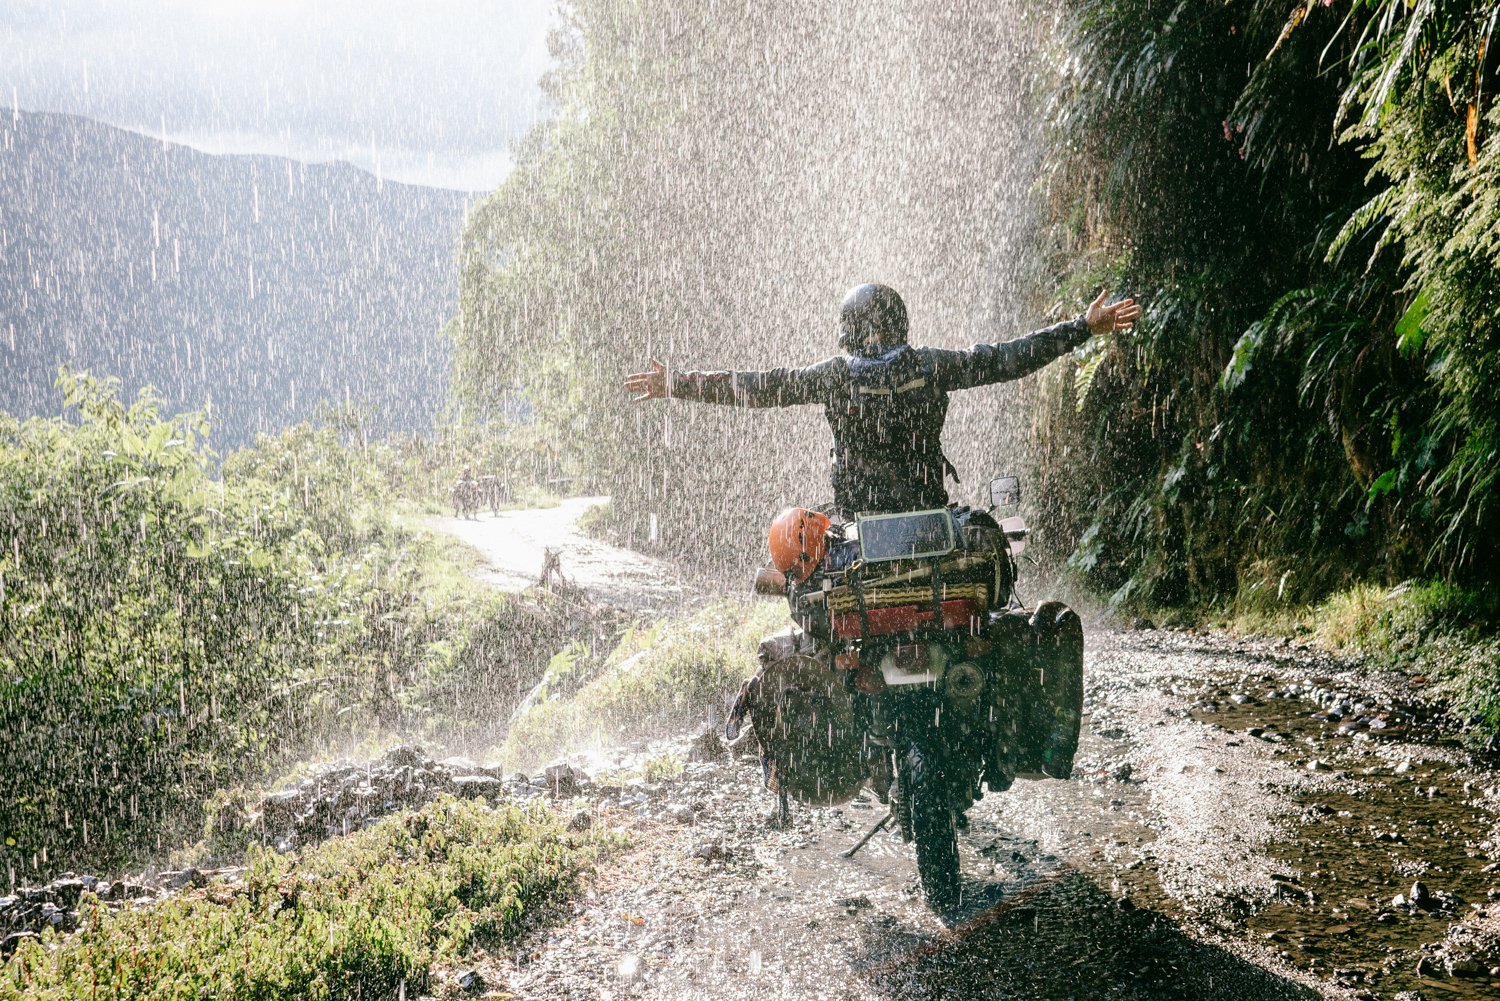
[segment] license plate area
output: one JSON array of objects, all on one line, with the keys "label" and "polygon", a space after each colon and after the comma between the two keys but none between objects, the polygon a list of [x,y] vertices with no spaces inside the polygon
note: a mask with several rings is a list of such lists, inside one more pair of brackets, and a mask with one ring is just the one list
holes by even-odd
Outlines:
[{"label": "license plate area", "polygon": [[895,645],[881,657],[880,665],[882,676],[888,686],[899,686],[923,684],[936,684],[940,678],[940,671],[943,659],[940,649],[926,643],[903,643]]}]

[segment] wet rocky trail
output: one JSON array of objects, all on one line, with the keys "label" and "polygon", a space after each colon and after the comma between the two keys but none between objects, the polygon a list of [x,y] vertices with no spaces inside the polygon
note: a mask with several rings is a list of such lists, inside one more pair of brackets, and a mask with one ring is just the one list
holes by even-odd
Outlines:
[{"label": "wet rocky trail", "polygon": [[[960,837],[965,900],[959,913],[942,922],[921,902],[912,847],[882,832],[851,860],[840,857],[886,810],[867,793],[839,809],[795,809],[789,829],[771,829],[752,740],[725,746],[715,729],[573,755],[534,775],[514,774],[407,746],[372,762],[318,765],[297,784],[226,811],[224,823],[254,825],[257,840],[289,851],[335,837],[443,793],[495,802],[545,800],[574,825],[627,831],[630,847],[605,861],[578,899],[512,949],[443,972],[441,996],[511,998],[1208,998],[1486,998],[1500,996],[1500,770],[1467,749],[1424,697],[1423,679],[1369,674],[1297,644],[1184,631],[1116,630],[1096,622],[1087,631],[1085,732],[1071,781],[1024,782],[976,804]],[[75,926],[80,895],[90,889],[111,908],[143,907],[172,895],[221,893],[239,877],[233,869],[153,871],[105,879],[76,875],[0,898],[0,939]],[[580,541],[561,541],[563,571],[577,565],[567,546],[589,545],[591,595],[643,565],[638,556]],[[496,575],[521,576],[536,553],[505,545],[503,522],[494,518],[486,554]]]},{"label": "wet rocky trail", "polygon": [[1022,783],[975,806],[961,844],[967,901],[961,915],[946,927],[921,905],[910,847],[883,833],[852,861],[838,857],[884,810],[866,798],[832,811],[797,811],[790,831],[769,831],[757,815],[769,805],[753,761],[694,764],[668,792],[677,812],[644,831],[640,868],[616,886],[606,881],[576,918],[506,967],[500,978],[520,997],[593,997],[600,989],[657,997],[979,997],[1262,998],[1315,997],[1486,998],[1500,990],[1500,880],[1495,863],[1500,776],[1441,734],[1404,677],[1368,678],[1303,648],[1184,633],[1093,630],[1087,731],[1072,782]]},{"label": "wet rocky trail", "polygon": [[[852,860],[839,857],[885,810],[866,795],[837,810],[796,810],[789,830],[770,830],[762,818],[769,804],[751,747],[726,747],[713,732],[580,755],[534,776],[505,775],[458,758],[436,763],[415,748],[399,748],[375,763],[332,765],[246,809],[244,816],[285,849],[310,844],[444,792],[496,801],[546,799],[580,825],[605,825],[630,832],[632,847],[605,865],[573,908],[510,955],[484,955],[444,978],[452,996],[541,998],[654,997],[1064,998],[1487,998],[1500,989],[1499,775],[1444,735],[1404,677],[1366,678],[1305,649],[1193,633],[1091,630],[1086,732],[1072,781],[1025,782],[976,804],[961,840],[966,902],[948,925],[926,910],[917,891],[913,853],[896,835],[880,834]],[[211,893],[214,871],[150,872],[98,885],[79,876],[0,900],[0,921],[13,933],[40,920],[66,927],[81,890],[91,888],[115,907],[141,906],[174,893]],[[681,762],[681,772],[645,778],[644,762]]]},{"label": "wet rocky trail", "polygon": [[[865,994],[873,996],[1250,996],[1490,997],[1500,995],[1500,774],[1494,761],[1476,759],[1424,692],[1426,679],[1370,673],[1299,644],[1160,630],[1115,631],[1098,623],[1089,630],[1085,733],[1072,782],[1027,782],[977,803],[961,841],[969,902],[960,921],[946,928],[919,904],[912,851],[894,835],[880,834],[853,861],[837,856],[885,811],[868,797],[832,811],[797,811],[791,832],[770,832],[758,817],[769,803],[754,765],[694,764],[684,780],[696,798],[691,823],[665,833],[676,850],[651,856],[696,860],[685,884],[717,902],[641,904],[641,914],[693,911],[699,918],[656,943],[666,962],[628,967],[630,990],[691,997],[711,976],[718,996]],[[513,971],[539,998],[571,982],[570,936],[554,936],[539,968]],[[585,563],[603,584],[641,564],[640,556],[589,546]],[[612,982],[602,968],[580,996]],[[500,547],[484,551],[504,563]]]},{"label": "wet rocky trail", "polygon": [[1137,813],[1139,848],[1123,837],[1091,835],[1100,875],[1118,897],[1158,909],[1192,931],[1263,959],[1267,969],[1287,969],[1315,977],[1320,990],[1373,996],[1490,997],[1500,988],[1500,880],[1496,871],[1500,774],[1466,750],[1421,696],[1424,679],[1368,674],[1295,645],[1236,641],[1219,636],[1146,632],[1100,637],[1092,663],[1090,728],[1100,760],[1079,762],[1083,780],[1095,785],[1139,788],[1108,799],[1112,808]]}]

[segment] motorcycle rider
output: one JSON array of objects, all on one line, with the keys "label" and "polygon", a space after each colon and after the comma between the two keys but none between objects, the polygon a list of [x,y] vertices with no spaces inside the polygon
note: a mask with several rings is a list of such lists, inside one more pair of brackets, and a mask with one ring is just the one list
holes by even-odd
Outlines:
[{"label": "motorcycle rider", "polygon": [[862,284],[848,291],[839,309],[839,345],[845,352],[803,368],[777,368],[761,371],[674,371],[652,358],[649,371],[629,375],[624,383],[634,402],[666,398],[751,407],[772,407],[822,403],[834,438],[832,482],[838,516],[938,508],[949,503],[944,474],[958,475],[942,452],[940,440],[950,392],[1021,378],[1084,343],[1089,337],[1131,328],[1142,310],[1130,297],[1108,305],[1105,290],[1077,317],[1005,342],[975,345],[965,350],[910,346],[908,342],[908,317],[904,302],[895,290],[882,284]]},{"label": "motorcycle rider", "polygon": [[478,507],[478,482],[473,478],[472,467],[466,464],[451,489],[451,498],[454,509],[454,517],[468,520]]},{"label": "motorcycle rider", "polygon": [[[822,403],[833,437],[833,481],[835,512],[842,521],[861,513],[886,513],[940,508],[950,503],[944,477],[957,474],[943,453],[940,440],[947,413],[949,392],[1020,378],[1039,369],[1094,336],[1131,328],[1142,310],[1130,297],[1107,306],[1105,290],[1079,316],[1009,341],[956,350],[909,345],[906,306],[897,291],[882,284],[863,284],[848,291],[839,309],[839,345],[845,352],[803,368],[778,368],[762,371],[675,372],[652,358],[649,371],[628,375],[624,385],[635,403],[663,397],[755,408]],[[763,757],[768,786],[779,798],[767,820],[778,828],[789,821],[788,796],[774,776],[770,759]],[[749,704],[752,680],[740,689],[729,718],[735,727]]]}]

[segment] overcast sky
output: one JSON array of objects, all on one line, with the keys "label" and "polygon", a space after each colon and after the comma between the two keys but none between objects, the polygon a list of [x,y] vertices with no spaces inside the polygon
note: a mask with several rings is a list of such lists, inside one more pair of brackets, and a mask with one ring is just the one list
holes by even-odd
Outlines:
[{"label": "overcast sky", "polygon": [[315,161],[344,159],[394,180],[471,190],[491,190],[511,165],[507,149],[543,112],[537,81],[549,64],[545,43],[553,0],[0,0],[0,100],[25,110],[66,111],[213,151],[272,153]]}]

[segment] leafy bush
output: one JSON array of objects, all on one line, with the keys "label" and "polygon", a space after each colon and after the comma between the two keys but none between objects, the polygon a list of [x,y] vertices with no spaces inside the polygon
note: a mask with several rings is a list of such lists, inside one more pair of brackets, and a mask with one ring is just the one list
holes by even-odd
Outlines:
[{"label": "leafy bush", "polygon": [[187,894],[151,907],[112,914],[91,898],[84,898],[84,930],[63,940],[25,943],[0,970],[0,1001],[70,999],[98,995],[152,1001],[183,998],[314,999],[394,996],[403,986],[412,996],[431,987],[432,964],[454,960],[473,947],[507,944],[549,907],[568,896],[598,854],[617,842],[608,835],[568,832],[557,816],[540,807],[499,807],[444,797],[412,814],[396,817],[309,851],[301,858],[253,851],[243,885],[212,884],[202,895]]},{"label": "leafy bush", "polygon": [[198,803],[214,789],[257,782],[293,756],[389,732],[451,742],[495,740],[500,725],[555,651],[589,624],[558,603],[501,596],[467,578],[452,546],[407,529],[392,518],[386,477],[366,456],[385,452],[383,444],[344,446],[334,430],[299,426],[230,457],[217,478],[201,413],[166,417],[149,391],[128,407],[117,398],[117,382],[64,372],[61,383],[77,421],[0,418],[0,725],[11,736],[0,751],[0,860],[12,880],[69,867],[115,865],[130,853],[167,846],[198,827]]},{"label": "leafy bush", "polygon": [[1049,411],[1036,424],[1045,494],[1057,497],[1051,536],[1082,540],[1073,565],[1118,602],[1220,607],[1243,600],[1303,605],[1367,579],[1392,582],[1424,574],[1458,586],[1486,586],[1497,574],[1496,458],[1500,456],[1500,284],[1497,110],[1494,89],[1496,3],[1408,3],[1398,0],[1287,4],[1261,0],[1162,5],[1140,0],[1074,0],[1064,73],[1055,94],[1057,135],[1075,148],[1051,166],[1055,251],[1068,288],[1111,270],[1150,305],[1146,320],[1082,381],[1081,414],[1072,387],[1054,378]]},{"label": "leafy bush", "polygon": [[139,835],[135,819],[170,814],[215,784],[262,761],[274,742],[307,721],[297,688],[324,670],[318,651],[334,625],[325,588],[312,567],[312,541],[283,511],[257,497],[226,492],[209,475],[205,417],[196,413],[163,419],[149,391],[128,409],[115,396],[115,385],[65,373],[62,380],[68,404],[78,408],[80,422],[0,419],[0,681],[0,729],[7,734],[0,764],[0,855],[14,872],[85,850],[104,859]]}]

